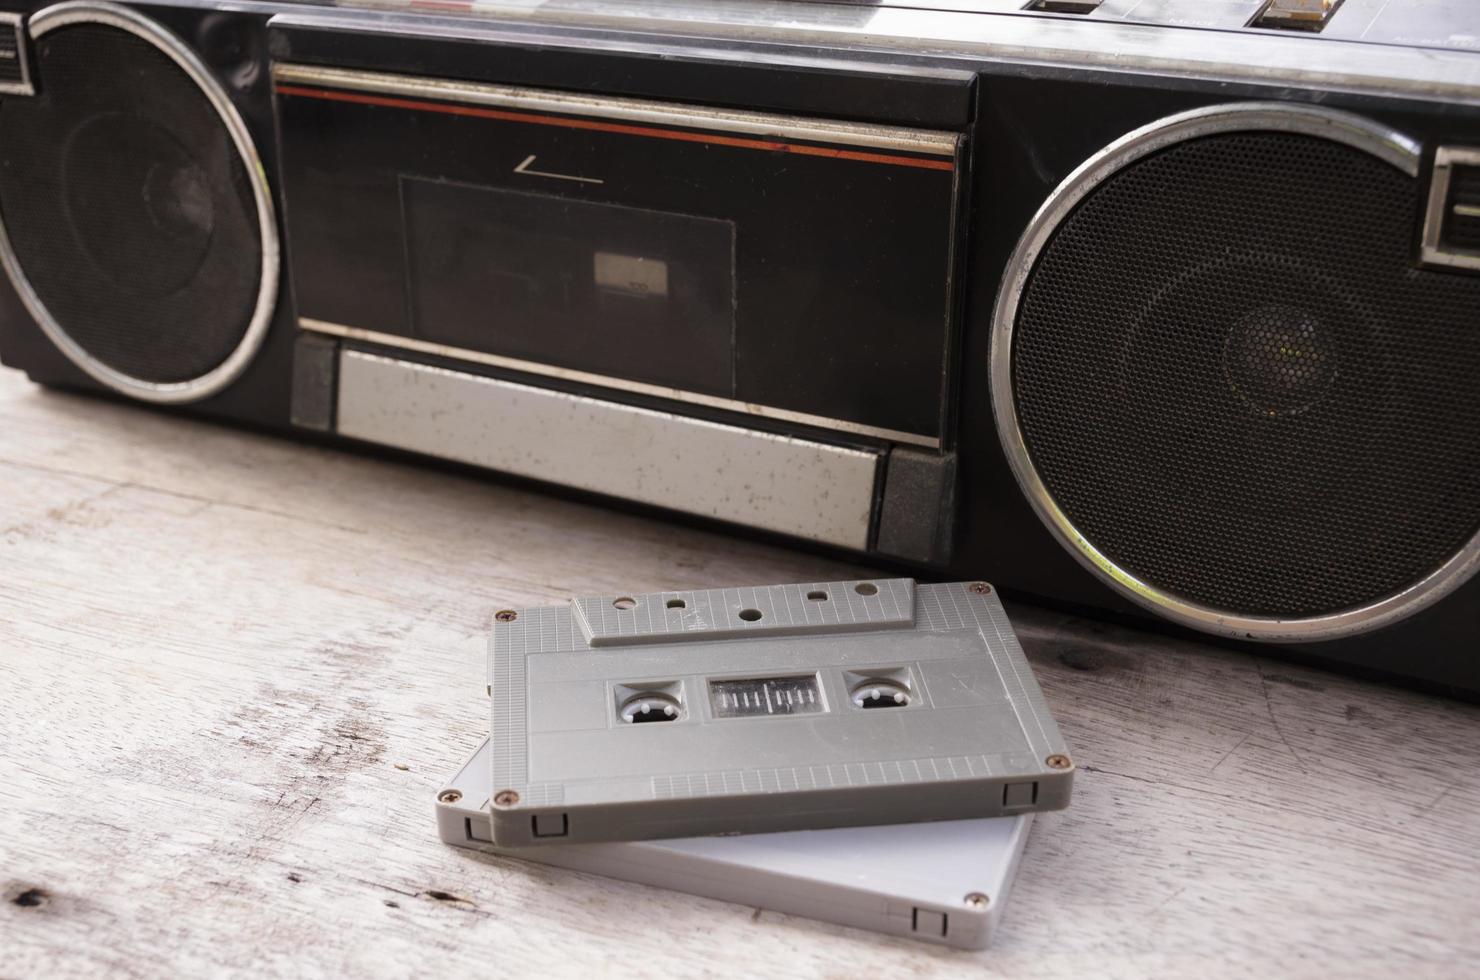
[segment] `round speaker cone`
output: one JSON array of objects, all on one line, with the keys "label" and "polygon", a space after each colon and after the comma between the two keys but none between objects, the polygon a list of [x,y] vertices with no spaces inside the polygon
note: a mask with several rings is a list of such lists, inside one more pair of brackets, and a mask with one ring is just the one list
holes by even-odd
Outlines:
[{"label": "round speaker cone", "polygon": [[8,249],[7,268],[43,326],[73,360],[98,379],[134,395],[175,400],[202,396],[218,388],[243,367],[270,314],[276,254],[270,215],[254,159],[247,161],[232,128],[244,133],[234,111],[219,109],[205,88],[216,85],[199,69],[189,72],[181,63],[198,64],[163,29],[136,15],[98,7],[98,19],[78,18],[48,29],[42,17],[33,22],[39,95],[0,101],[0,216]]},{"label": "round speaker cone", "polygon": [[[115,288],[160,300],[190,285],[208,254],[216,221],[209,179],[197,158],[165,128],[151,120],[118,113],[96,114],[79,125],[63,150],[61,182],[66,217],[74,240],[97,270],[109,278]],[[98,161],[115,156],[116,165],[100,172]]]},{"label": "round speaker cone", "polygon": [[1325,636],[1366,627],[1361,611],[1399,596],[1475,551],[1480,519],[1480,278],[1418,269],[1412,247],[1420,183],[1390,161],[1351,143],[1293,131],[1243,130],[1233,127],[1126,155],[1057,217],[1025,279],[1009,324],[1010,392],[997,392],[999,417],[1015,428],[1023,453],[1013,462],[1058,532],[1124,591],[1154,607],[1178,607],[1185,622],[1230,632],[1227,617],[1244,617],[1238,633],[1288,635],[1291,621],[1321,622]]},{"label": "round speaker cone", "polygon": [[1335,348],[1326,338],[1326,328],[1308,309],[1264,304],[1237,319],[1228,330],[1224,348],[1224,371],[1231,389],[1255,412],[1266,415],[1292,414],[1312,408],[1330,389],[1338,370]]}]

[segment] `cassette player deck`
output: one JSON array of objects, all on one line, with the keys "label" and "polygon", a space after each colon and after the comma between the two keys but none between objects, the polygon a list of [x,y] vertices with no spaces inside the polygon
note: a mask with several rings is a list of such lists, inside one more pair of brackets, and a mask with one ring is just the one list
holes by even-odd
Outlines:
[{"label": "cassette player deck", "polygon": [[502,611],[494,618],[490,663],[493,842],[502,847],[759,832],[995,816],[1062,808],[1069,802],[1074,766],[994,590],[982,582],[919,586],[907,578],[573,599],[563,606]]}]

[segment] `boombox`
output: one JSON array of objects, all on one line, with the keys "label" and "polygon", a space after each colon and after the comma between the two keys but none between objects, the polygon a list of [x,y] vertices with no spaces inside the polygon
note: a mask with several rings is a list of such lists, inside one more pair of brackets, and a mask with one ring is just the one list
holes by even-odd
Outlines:
[{"label": "boombox", "polygon": [[318,437],[394,448],[826,545],[945,577],[987,578],[1012,591],[1474,695],[1480,688],[1480,6],[1419,0],[897,0],[825,3],[730,0],[373,0],[345,5],[205,1],[9,3],[0,21],[0,357],[37,381]]}]

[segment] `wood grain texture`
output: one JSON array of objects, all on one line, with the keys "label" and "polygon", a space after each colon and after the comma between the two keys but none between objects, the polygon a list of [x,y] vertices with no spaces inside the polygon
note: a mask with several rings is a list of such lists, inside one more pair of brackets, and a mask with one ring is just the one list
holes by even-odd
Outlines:
[{"label": "wood grain texture", "polygon": [[867,574],[857,566],[550,497],[494,481],[359,456],[33,387],[13,371],[0,374],[0,977],[214,973],[397,976],[413,973],[724,976],[1458,976],[1480,968],[1480,709],[1019,606],[1011,611],[1080,768],[1073,808],[1038,820],[995,948],[974,955],[446,847],[435,836],[432,795],[485,731],[484,638],[493,610],[578,594],[783,582]]}]

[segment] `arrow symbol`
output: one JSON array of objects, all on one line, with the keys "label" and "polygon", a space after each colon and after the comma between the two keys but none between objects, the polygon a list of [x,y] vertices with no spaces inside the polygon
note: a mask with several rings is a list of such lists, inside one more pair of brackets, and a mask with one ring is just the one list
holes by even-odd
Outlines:
[{"label": "arrow symbol", "polygon": [[552,178],[557,179],[601,185],[605,182],[601,179],[529,169],[536,159],[536,155],[528,155],[519,165],[514,168],[515,173],[520,174]]}]

